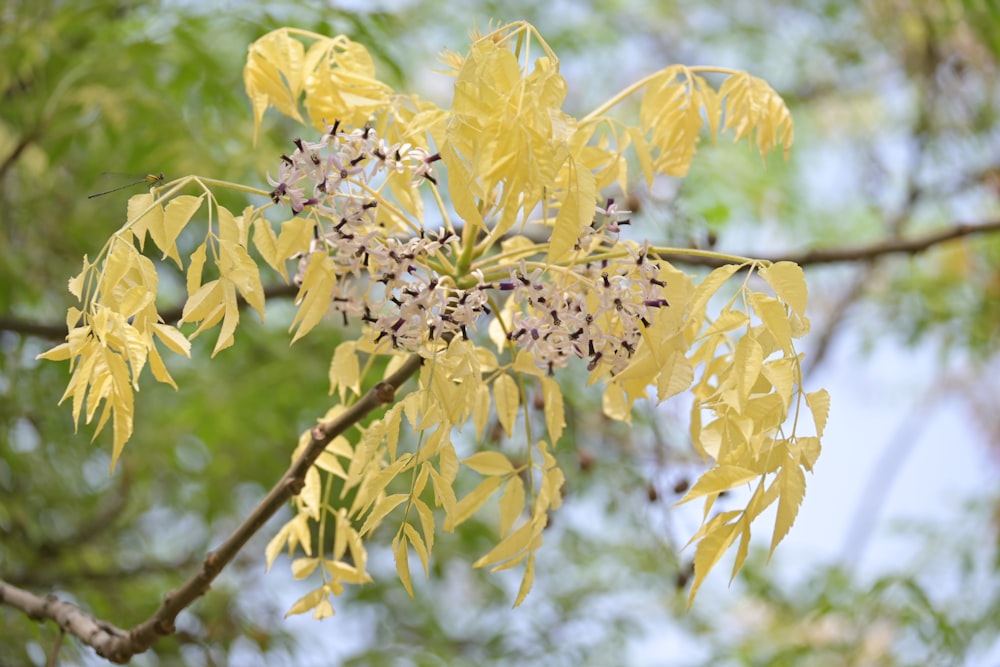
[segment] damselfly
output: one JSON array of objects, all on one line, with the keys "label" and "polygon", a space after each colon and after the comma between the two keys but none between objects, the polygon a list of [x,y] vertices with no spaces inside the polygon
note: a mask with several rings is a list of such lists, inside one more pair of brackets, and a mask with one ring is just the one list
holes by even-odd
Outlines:
[{"label": "damselfly", "polygon": [[88,198],[94,198],[136,186],[144,183],[153,184],[161,182],[166,178],[162,172],[158,174],[148,174],[139,180],[129,183],[104,191],[88,195]]}]

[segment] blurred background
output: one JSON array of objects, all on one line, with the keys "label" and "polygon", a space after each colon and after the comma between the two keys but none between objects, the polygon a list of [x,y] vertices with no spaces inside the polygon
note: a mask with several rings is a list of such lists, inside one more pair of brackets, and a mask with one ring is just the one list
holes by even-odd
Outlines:
[{"label": "blurred background", "polygon": [[[138,397],[136,433],[113,475],[108,475],[110,443],[84,426],[74,435],[69,407],[56,405],[68,380],[66,365],[33,361],[65,336],[66,282],[122,222],[129,191],[88,200],[87,195],[122,183],[104,172],[197,174],[260,186],[299,127],[270,113],[256,147],[241,73],[248,44],[269,30],[286,25],[350,37],[370,48],[387,83],[448,105],[451,82],[435,59],[445,47],[464,53],[470,27],[525,18],[535,24],[557,52],[570,90],[565,109],[578,117],[643,75],[674,63],[741,68],[767,80],[788,102],[797,124],[791,159],[761,159],[744,145],[703,143],[688,177],[619,195],[636,214],[632,238],[766,258],[832,248],[873,248],[965,225],[1000,225],[1000,10],[990,0],[586,1],[425,2],[76,2],[5,0],[0,15],[0,578],[40,594],[57,593],[124,629],[144,620],[233,528],[286,468],[297,434],[329,407],[327,368],[341,333],[334,322],[288,348],[288,301],[270,303],[266,326],[247,313],[234,346],[208,363],[211,341],[197,339],[192,361],[170,366],[181,391],[146,384]],[[692,549],[682,549],[700,519],[700,509],[671,506],[702,468],[688,447],[684,400],[640,408],[632,429],[600,418],[599,398],[567,372],[569,428],[557,451],[568,475],[566,499],[540,553],[534,590],[521,608],[511,611],[518,573],[491,575],[470,569],[497,532],[490,515],[438,540],[432,575],[410,600],[397,581],[387,541],[370,551],[376,584],[346,593],[327,622],[281,616],[307,588],[291,579],[284,558],[265,576],[263,548],[281,519],[270,524],[205,596],[178,619],[179,632],[132,661],[133,665],[966,665],[1000,665],[1000,497],[1000,232],[971,234],[908,253],[848,252],[838,263],[805,262],[813,332],[804,341],[809,390],[825,385],[834,397],[825,445],[795,527],[769,563],[758,553],[731,583],[724,560],[685,611]],[[58,630],[0,606],[0,665],[45,665]],[[68,639],[59,654],[64,664],[102,664],[91,651]],[[765,515],[756,544],[770,543]]]}]

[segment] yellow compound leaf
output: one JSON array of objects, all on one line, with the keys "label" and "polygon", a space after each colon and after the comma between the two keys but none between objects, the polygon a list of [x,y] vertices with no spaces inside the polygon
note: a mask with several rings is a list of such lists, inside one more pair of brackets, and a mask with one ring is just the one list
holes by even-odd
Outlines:
[{"label": "yellow compound leaf", "polygon": [[804,473],[798,464],[790,463],[782,467],[776,482],[779,486],[779,495],[778,508],[771,545],[769,552],[769,559],[776,547],[787,534],[794,522],[805,493],[805,482]]},{"label": "yellow compound leaf", "polygon": [[187,293],[189,297],[193,296],[202,286],[202,278],[203,268],[206,262],[207,242],[203,242],[192,252],[186,278]]},{"label": "yellow compound leaf", "polygon": [[477,439],[482,439],[485,428],[488,422],[491,410],[491,404],[489,390],[486,384],[482,383],[477,385],[473,399],[472,414],[472,421],[476,431],[476,435]]},{"label": "yellow compound leaf", "polygon": [[149,356],[149,365],[155,379],[159,382],[167,384],[176,390],[178,387],[170,375],[155,345],[151,345],[148,350]]},{"label": "yellow compound leaf", "polygon": [[336,281],[336,268],[333,259],[328,255],[321,253],[315,253],[310,256],[300,289],[296,299],[298,310],[289,330],[297,329],[291,342],[293,343],[314,328],[329,311],[331,297]]},{"label": "yellow compound leaf", "polygon": [[511,437],[520,402],[520,393],[515,381],[509,374],[503,373],[493,382],[493,392],[498,418],[507,436]]},{"label": "yellow compound leaf", "polygon": [[504,487],[504,491],[499,502],[500,516],[500,535],[506,535],[524,510],[526,494],[523,481],[520,476],[514,475],[508,479]]},{"label": "yellow compound leaf", "polygon": [[485,476],[498,475],[506,475],[514,472],[514,468],[511,462],[506,456],[499,452],[491,451],[483,451],[476,453],[462,461],[463,465],[468,467]]},{"label": "yellow compound leaf", "polygon": [[397,572],[401,582],[410,596],[413,597],[412,583],[408,560],[408,553],[406,537],[402,535],[397,535],[394,539],[392,545],[392,549],[395,561]]},{"label": "yellow compound leaf", "polygon": [[792,262],[784,261],[773,264],[769,267],[760,269],[759,274],[771,287],[779,298],[784,302],[800,317],[804,317],[808,298],[808,290],[803,271],[800,266]]},{"label": "yellow compound leaf", "polygon": [[311,46],[306,56],[304,88],[306,94],[305,105],[315,127],[323,127],[323,120],[338,119],[349,125],[361,126],[377,113],[387,102],[392,92],[391,88],[375,78],[375,64],[366,48],[342,35],[330,39],[321,39]]},{"label": "yellow compound leaf", "polygon": [[[424,541],[426,545],[428,554],[433,550],[435,535],[435,522],[433,513],[426,503],[419,499],[414,499],[414,506],[417,510],[421,525]],[[425,574],[427,573],[425,563]],[[427,466],[428,471],[431,466]]]},{"label": "yellow compound leaf", "polygon": [[829,394],[824,388],[815,392],[805,394],[806,401],[812,413],[818,437],[822,437],[828,419],[830,404],[830,398]]},{"label": "yellow compound leaf", "polygon": [[777,145],[781,144],[786,158],[794,139],[794,125],[790,112],[784,102],[770,86],[763,80],[743,72],[739,72],[729,77],[720,88],[719,96],[725,99],[725,114],[726,120],[723,131],[734,130],[736,141],[750,137],[756,129],[756,143],[763,158]]},{"label": "yellow compound leaf", "polygon": [[566,424],[563,397],[559,383],[551,378],[545,377],[540,378],[542,390],[546,428],[552,442],[557,444]]},{"label": "yellow compound leaf", "polygon": [[780,398],[786,410],[789,408],[793,389],[796,382],[796,359],[788,357],[768,361],[762,366],[761,371],[765,378],[769,381]]}]

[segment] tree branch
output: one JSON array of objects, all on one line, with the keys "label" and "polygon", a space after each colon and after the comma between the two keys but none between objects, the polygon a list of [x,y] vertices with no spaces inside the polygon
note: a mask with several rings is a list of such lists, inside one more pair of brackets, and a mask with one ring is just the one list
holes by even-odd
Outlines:
[{"label": "tree branch", "polygon": [[[948,241],[968,236],[1000,232],[1000,220],[993,220],[982,223],[958,223],[946,229],[909,239],[889,239],[867,245],[847,246],[814,250],[762,258],[772,262],[789,261],[804,266],[823,264],[872,261],[886,255],[899,253],[916,254]],[[694,256],[685,256],[683,250],[677,250],[676,255],[682,258],[675,261],[681,264],[717,267],[725,263],[710,257]]]},{"label": "tree branch", "polygon": [[363,397],[335,419],[321,422],[311,430],[311,442],[254,510],[223,544],[205,557],[199,570],[178,588],[166,595],[160,608],[148,619],[127,632],[94,617],[76,606],[50,595],[43,598],[0,580],[0,603],[19,609],[36,621],[50,620],[58,624],[61,629],[74,635],[93,648],[101,656],[115,663],[124,664],[133,656],[149,649],[157,640],[174,632],[176,616],[209,589],[212,582],[245,545],[279,509],[303,488],[306,473],[330,442],[377,408],[394,401],[396,392],[422,365],[422,357],[413,354],[390,376],[370,389]]}]

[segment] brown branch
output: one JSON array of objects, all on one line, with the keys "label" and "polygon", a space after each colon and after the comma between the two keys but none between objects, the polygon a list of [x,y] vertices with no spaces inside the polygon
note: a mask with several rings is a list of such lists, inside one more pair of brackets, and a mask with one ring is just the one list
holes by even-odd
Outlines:
[{"label": "brown branch", "polygon": [[0,580],[0,603],[19,609],[36,621],[51,620],[95,649],[99,655],[115,663],[124,664],[133,656],[149,649],[157,640],[174,632],[176,616],[199,597],[207,592],[212,582],[245,545],[279,509],[303,488],[307,471],[331,441],[379,407],[394,401],[396,391],[421,367],[422,357],[412,354],[395,373],[376,385],[337,418],[319,423],[311,432],[312,439],[306,449],[246,519],[220,547],[206,556],[199,570],[177,589],[167,594],[160,608],[148,619],[127,632],[95,618],[78,607],[53,596],[41,597]]},{"label": "brown branch", "polygon": [[[917,254],[945,242],[968,236],[1000,232],[1000,219],[976,224],[958,223],[949,228],[910,239],[890,239],[866,245],[848,246],[813,250],[770,257],[760,257],[772,262],[789,261],[802,266],[836,263],[872,261],[886,255],[900,253]],[[680,264],[716,267],[728,263],[711,257],[685,255],[681,249],[675,252],[680,259],[673,259],[675,253],[671,252],[670,261]]]}]

